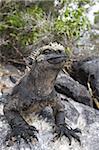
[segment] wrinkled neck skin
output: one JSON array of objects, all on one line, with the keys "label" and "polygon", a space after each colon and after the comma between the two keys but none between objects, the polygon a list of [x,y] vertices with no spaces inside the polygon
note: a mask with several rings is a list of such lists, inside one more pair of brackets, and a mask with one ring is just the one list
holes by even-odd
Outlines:
[{"label": "wrinkled neck skin", "polygon": [[44,66],[39,66],[39,64],[35,64],[33,68],[31,70],[29,74],[27,80],[29,81],[27,81],[29,89],[31,87],[32,94],[33,92],[35,95],[40,97],[41,96],[46,96],[50,94],[51,94],[54,89],[54,87],[55,81],[59,71],[61,70],[59,69],[55,69],[57,70],[50,68],[44,68]]}]

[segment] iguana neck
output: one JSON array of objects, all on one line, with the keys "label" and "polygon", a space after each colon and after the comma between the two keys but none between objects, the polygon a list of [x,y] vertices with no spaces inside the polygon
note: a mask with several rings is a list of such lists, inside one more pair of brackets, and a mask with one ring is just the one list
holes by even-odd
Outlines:
[{"label": "iguana neck", "polygon": [[40,68],[39,66],[35,66],[34,69],[31,70],[28,76],[28,84],[30,88],[31,86],[31,90],[34,94],[35,92],[35,95],[40,96],[46,96],[50,94],[54,89],[54,86],[56,78],[58,74],[59,70],[54,70],[47,68],[49,69],[46,69],[43,67]]}]

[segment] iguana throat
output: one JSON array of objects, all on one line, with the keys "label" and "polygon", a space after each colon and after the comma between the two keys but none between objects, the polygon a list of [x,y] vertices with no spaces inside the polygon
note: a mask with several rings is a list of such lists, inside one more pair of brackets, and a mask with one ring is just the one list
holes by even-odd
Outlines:
[{"label": "iguana throat", "polygon": [[29,74],[28,78],[29,76],[29,81],[28,83],[33,85],[30,87],[33,87],[32,90],[35,94],[35,95],[39,96],[39,97],[43,95],[43,96],[47,96],[48,95],[54,90],[54,86],[57,75],[58,75],[59,69],[58,70],[48,69],[43,67],[45,66],[40,67],[39,64],[36,64],[32,72],[31,70]]}]

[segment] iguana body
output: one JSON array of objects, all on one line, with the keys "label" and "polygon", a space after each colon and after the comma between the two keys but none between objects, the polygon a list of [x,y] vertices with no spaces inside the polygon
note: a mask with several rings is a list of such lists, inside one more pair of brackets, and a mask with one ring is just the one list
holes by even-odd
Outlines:
[{"label": "iguana body", "polygon": [[33,63],[30,72],[21,79],[19,83],[15,86],[11,94],[8,98],[7,104],[5,104],[4,108],[4,112],[5,116],[8,121],[9,125],[10,125],[12,130],[10,134],[8,134],[7,139],[8,141],[8,139],[12,140],[13,137],[16,137],[16,140],[19,140],[19,138],[23,138],[26,141],[31,141],[32,138],[37,138],[35,132],[37,131],[35,127],[31,126],[23,119],[22,114],[29,111],[38,112],[44,108],[45,107],[50,105],[52,107],[55,120],[56,129],[57,135],[58,137],[64,135],[68,137],[70,142],[71,142],[71,138],[72,136],[78,140],[80,142],[79,137],[75,134],[75,130],[69,129],[67,127],[65,123],[64,107],[62,103],[61,104],[61,99],[54,89],[54,87],[55,81],[59,71],[61,70],[66,60],[66,56],[64,52],[64,48],[61,46],[57,44],[52,44],[43,47],[39,49],[35,55],[33,55]]}]

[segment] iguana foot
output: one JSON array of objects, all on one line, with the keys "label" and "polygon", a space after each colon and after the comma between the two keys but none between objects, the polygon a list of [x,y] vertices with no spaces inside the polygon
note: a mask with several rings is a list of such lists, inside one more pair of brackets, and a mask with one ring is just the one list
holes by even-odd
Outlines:
[{"label": "iguana foot", "polygon": [[37,141],[38,141],[38,139],[36,135],[34,134],[39,131],[33,126],[26,125],[28,126],[16,127],[14,129],[13,128],[11,132],[7,134],[6,138],[5,142],[6,140],[6,144],[7,146],[11,146],[15,143],[13,142],[18,142],[16,143],[20,144],[20,141],[22,137],[27,144],[30,142],[33,142],[33,139]]},{"label": "iguana foot", "polygon": [[71,145],[71,141],[72,137],[75,139],[81,144],[81,142],[79,136],[75,133],[81,133],[80,129],[77,128],[75,129],[70,128],[70,130],[65,123],[64,125],[62,125],[56,126],[55,130],[56,136],[55,135],[54,139],[57,139],[63,136],[64,134],[69,140],[69,145]]}]

